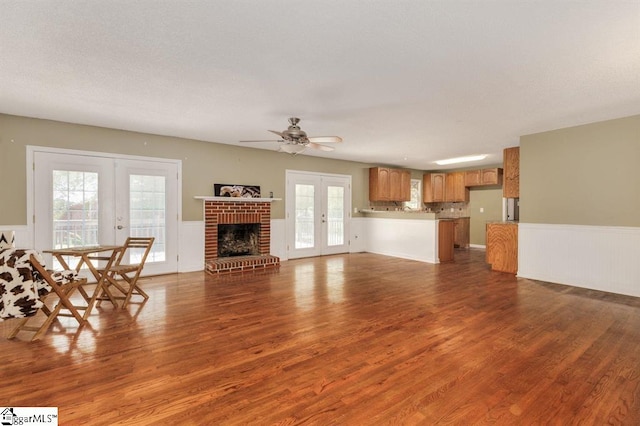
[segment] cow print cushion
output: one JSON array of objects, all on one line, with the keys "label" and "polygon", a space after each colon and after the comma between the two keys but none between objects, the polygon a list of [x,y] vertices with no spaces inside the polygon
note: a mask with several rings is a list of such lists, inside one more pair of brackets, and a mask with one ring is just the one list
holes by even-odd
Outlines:
[{"label": "cow print cushion", "polygon": [[[46,281],[31,265],[29,256],[34,255],[40,264],[45,265],[42,257],[37,251],[29,249],[22,249],[8,248],[0,251],[0,322],[4,319],[33,316],[44,305],[40,298],[50,292],[52,288]],[[76,278],[76,271],[53,272],[52,276],[56,282],[63,284]]]}]

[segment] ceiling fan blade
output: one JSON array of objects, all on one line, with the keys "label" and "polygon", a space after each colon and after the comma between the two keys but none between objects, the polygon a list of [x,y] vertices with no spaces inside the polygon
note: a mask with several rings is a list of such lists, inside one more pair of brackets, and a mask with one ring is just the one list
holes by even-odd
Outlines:
[{"label": "ceiling fan blade", "polygon": [[285,142],[282,140],[242,140],[238,141],[241,143],[245,143],[250,142],[248,143],[259,142]]},{"label": "ceiling fan blade", "polygon": [[313,142],[310,142],[306,145],[308,146],[315,149],[321,150],[327,152],[334,151],[335,148],[328,146],[318,144]]},{"label": "ceiling fan blade", "polygon": [[308,137],[309,142],[322,143],[340,143],[343,141],[341,137],[335,136],[318,136],[314,137]]},{"label": "ceiling fan blade", "polygon": [[268,131],[273,133],[279,136],[284,139],[287,139],[285,135],[281,132],[270,130],[268,130]]}]

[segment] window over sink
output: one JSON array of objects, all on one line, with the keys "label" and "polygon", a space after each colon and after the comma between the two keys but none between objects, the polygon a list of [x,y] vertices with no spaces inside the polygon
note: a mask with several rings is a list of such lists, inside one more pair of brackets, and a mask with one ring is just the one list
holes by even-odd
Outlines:
[{"label": "window over sink", "polygon": [[410,201],[403,202],[403,206],[405,209],[420,210],[422,209],[422,203],[421,196],[422,192],[421,189],[422,181],[419,179],[411,179],[410,193],[411,197]]}]

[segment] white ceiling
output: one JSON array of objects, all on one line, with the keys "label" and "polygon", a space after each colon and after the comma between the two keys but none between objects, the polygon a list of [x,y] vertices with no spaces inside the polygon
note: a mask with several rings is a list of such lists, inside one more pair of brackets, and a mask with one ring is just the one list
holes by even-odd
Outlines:
[{"label": "white ceiling", "polygon": [[[4,113],[231,144],[248,139],[274,139],[267,129],[283,131],[290,116],[301,117],[301,127],[311,136],[338,135],[345,139],[331,154],[307,150],[306,154],[426,170],[444,168],[433,165],[434,160],[470,154],[490,154],[486,160],[472,165],[500,164],[502,148],[518,145],[521,135],[640,113],[640,1],[603,0],[575,1],[549,0],[529,1],[325,0],[321,1],[269,0],[139,0],[135,1],[95,0],[1,0],[0,5],[0,112]],[[275,150],[278,143],[253,143],[242,145]]]}]

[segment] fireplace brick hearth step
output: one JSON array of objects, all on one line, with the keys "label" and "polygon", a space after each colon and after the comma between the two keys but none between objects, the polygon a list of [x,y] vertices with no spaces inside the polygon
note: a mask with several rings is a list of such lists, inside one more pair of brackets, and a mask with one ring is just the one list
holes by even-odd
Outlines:
[{"label": "fireplace brick hearth step", "polygon": [[259,271],[279,267],[280,263],[279,257],[271,255],[258,255],[254,256],[239,256],[218,258],[207,261],[205,267],[206,272],[214,275],[218,274],[240,272]]}]

